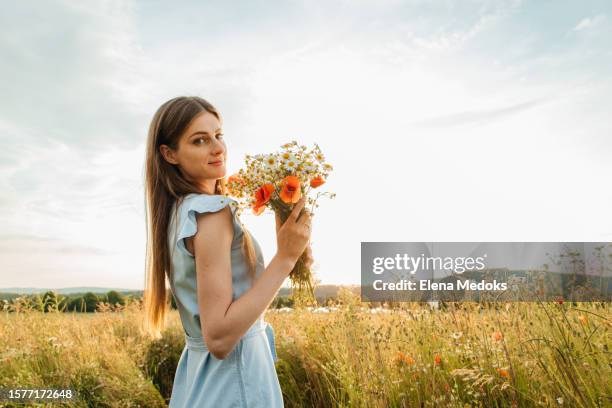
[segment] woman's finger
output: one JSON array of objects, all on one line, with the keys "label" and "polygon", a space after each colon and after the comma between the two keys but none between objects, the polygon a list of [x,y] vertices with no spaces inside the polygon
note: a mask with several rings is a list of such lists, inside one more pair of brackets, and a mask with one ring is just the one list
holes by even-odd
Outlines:
[{"label": "woman's finger", "polygon": [[305,197],[302,197],[295,205],[295,206],[289,216],[290,219],[295,222],[297,221],[297,218],[300,213],[301,210],[304,206],[306,201]]},{"label": "woman's finger", "polygon": [[302,214],[297,222],[298,223],[300,223],[304,225],[310,225],[312,220],[310,211],[308,209],[304,209],[303,213]]},{"label": "woman's finger", "polygon": [[309,268],[312,264],[314,260],[312,256],[312,250],[310,246],[311,245],[309,245],[306,250],[306,263]]},{"label": "woman's finger", "polygon": [[279,214],[275,212],[276,232],[277,230],[277,233],[280,229],[282,225],[282,222]]}]

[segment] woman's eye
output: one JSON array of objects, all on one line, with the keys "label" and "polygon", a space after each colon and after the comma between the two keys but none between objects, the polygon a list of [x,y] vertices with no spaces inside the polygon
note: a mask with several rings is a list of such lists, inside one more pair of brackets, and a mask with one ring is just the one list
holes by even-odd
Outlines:
[{"label": "woman's eye", "polygon": [[[210,143],[210,138],[206,137],[201,137],[194,140],[195,145],[196,144]],[[223,139],[223,134],[218,134],[217,137],[218,141],[219,140]]]}]

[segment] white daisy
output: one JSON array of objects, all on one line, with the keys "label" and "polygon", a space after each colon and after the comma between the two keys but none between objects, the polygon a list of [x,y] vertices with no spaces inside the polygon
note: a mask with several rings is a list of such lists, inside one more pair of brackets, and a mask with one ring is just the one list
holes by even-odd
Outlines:
[{"label": "white daisy", "polygon": [[293,153],[289,151],[286,151],[281,153],[280,157],[283,162],[286,162],[291,160],[295,161],[295,157]]},{"label": "white daisy", "polygon": [[293,160],[288,160],[283,163],[284,166],[287,170],[294,171],[297,167],[298,166],[297,161]]},{"label": "white daisy", "polygon": [[312,162],[305,162],[303,166],[304,170],[309,173],[312,172],[314,172],[316,169]]},{"label": "white daisy", "polygon": [[277,160],[274,154],[268,154],[270,155],[266,155],[263,161],[264,161],[264,164],[267,169],[273,169],[277,167]]}]

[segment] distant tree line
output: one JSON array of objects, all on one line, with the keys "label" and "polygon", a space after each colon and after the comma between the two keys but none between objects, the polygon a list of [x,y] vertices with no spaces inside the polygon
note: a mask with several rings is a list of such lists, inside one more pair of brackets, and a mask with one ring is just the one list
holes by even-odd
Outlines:
[{"label": "distant tree line", "polygon": [[[100,303],[104,303],[114,306],[123,306],[132,301],[142,301],[142,294],[132,294],[126,295],[113,290],[106,293],[98,293],[88,292],[81,294],[62,295],[52,291],[48,291],[41,294],[23,295],[17,297],[10,296],[11,300],[6,302],[21,300],[22,304],[27,304],[29,309],[36,310],[43,312],[69,312],[88,313],[96,311]],[[277,296],[272,303],[270,307],[274,308],[293,307],[293,300],[291,296]],[[177,309],[176,303],[174,297],[170,294],[170,303],[171,309]]]},{"label": "distant tree line", "polygon": [[[0,311],[3,303],[7,305],[13,302],[18,302],[30,309],[45,312],[79,312],[88,313],[98,310],[98,305],[102,303],[114,306],[124,306],[129,303],[142,301],[143,291],[120,292],[113,290],[103,293],[90,292],[65,295],[59,294],[54,291],[49,291],[39,294],[24,295],[13,293],[0,293]],[[320,305],[330,305],[337,302],[337,287],[331,285],[325,286],[317,288],[317,300]],[[272,308],[294,307],[294,303],[292,295],[288,294],[289,290],[285,289],[275,297],[270,306]],[[168,293],[171,309],[177,309],[176,301],[169,290]]]},{"label": "distant tree line", "polygon": [[18,300],[21,304],[26,305],[29,309],[36,310],[43,312],[92,312],[96,311],[99,304],[104,303],[114,306],[123,306],[132,301],[141,299],[143,295],[125,294],[112,290],[105,293],[98,293],[88,292],[81,294],[60,295],[53,291],[48,291],[41,294],[37,294],[14,296],[6,296],[11,300],[4,303],[17,302]]}]

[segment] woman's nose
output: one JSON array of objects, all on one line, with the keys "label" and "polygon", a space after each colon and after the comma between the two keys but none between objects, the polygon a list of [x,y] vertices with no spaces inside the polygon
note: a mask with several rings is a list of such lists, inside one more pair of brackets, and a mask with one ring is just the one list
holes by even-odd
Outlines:
[{"label": "woman's nose", "polygon": [[221,154],[225,152],[225,146],[222,140],[216,140],[212,151],[215,155]]}]

